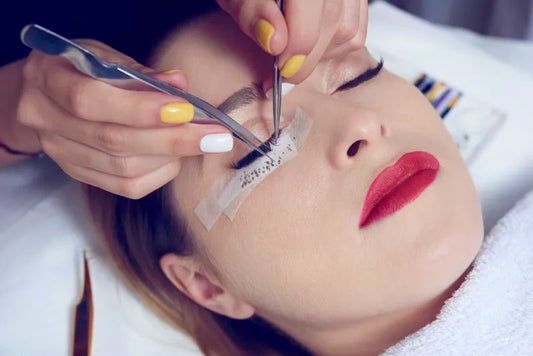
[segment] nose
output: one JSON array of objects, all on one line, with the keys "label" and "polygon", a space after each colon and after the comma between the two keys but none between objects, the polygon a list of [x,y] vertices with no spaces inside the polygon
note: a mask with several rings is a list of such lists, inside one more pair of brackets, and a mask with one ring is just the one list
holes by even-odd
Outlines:
[{"label": "nose", "polygon": [[357,160],[362,150],[369,148],[376,144],[388,135],[388,131],[377,113],[363,108],[351,106],[348,110],[343,110],[342,113],[337,113],[332,118],[335,122],[329,124],[333,126],[332,136],[328,145],[328,159],[333,167],[338,170],[350,168]]}]

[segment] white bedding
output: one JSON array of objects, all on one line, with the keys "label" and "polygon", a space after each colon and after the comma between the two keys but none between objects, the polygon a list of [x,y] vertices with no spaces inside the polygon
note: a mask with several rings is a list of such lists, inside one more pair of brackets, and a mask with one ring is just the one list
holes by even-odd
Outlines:
[{"label": "white bedding", "polygon": [[[0,268],[3,272],[0,277],[0,355],[70,355],[73,312],[80,290],[82,249],[89,246],[94,248],[90,263],[95,310],[93,345],[93,355],[197,355],[193,346],[178,333],[156,319],[118,282],[99,252],[77,185],[69,179],[52,163],[46,159],[37,159],[0,170]],[[506,122],[479,154],[470,168],[483,205],[486,228],[490,227],[526,192],[533,187],[533,141],[529,138],[533,130],[533,110],[528,99],[533,93],[533,82],[531,74],[507,64],[506,55],[497,58],[490,54],[506,45],[499,40],[498,49],[493,51],[490,43],[475,35],[457,36],[457,30],[431,25],[379,2],[372,4],[370,12],[369,45],[374,48],[394,53],[418,67],[492,103],[507,113]],[[483,47],[475,47],[482,42]]]},{"label": "white bedding", "polygon": [[386,350],[381,356],[401,356],[424,355],[440,356],[485,355],[495,356],[528,355],[533,354],[533,218],[533,189],[513,207],[498,223],[486,238],[473,264],[473,268],[465,277],[463,282],[445,302],[439,313],[433,321]]}]

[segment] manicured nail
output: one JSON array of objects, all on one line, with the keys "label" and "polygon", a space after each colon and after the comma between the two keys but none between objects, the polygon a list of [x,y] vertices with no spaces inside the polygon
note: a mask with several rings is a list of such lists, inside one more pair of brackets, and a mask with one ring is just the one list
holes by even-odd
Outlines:
[{"label": "manicured nail", "polygon": [[[281,88],[281,92],[282,96],[284,96],[288,94],[293,89],[295,85],[291,83],[282,83]],[[265,97],[270,100],[272,100],[273,96],[273,88],[271,88],[265,93]]]},{"label": "manicured nail", "polygon": [[194,116],[194,108],[192,104],[188,103],[170,103],[162,106],[160,113],[161,121],[165,123],[176,124],[186,123],[191,121]]},{"label": "manicured nail", "polygon": [[288,59],[283,66],[280,72],[283,77],[288,78],[292,77],[293,76],[300,70],[304,63],[306,59],[306,55],[295,55]]},{"label": "manicured nail", "polygon": [[232,150],[233,146],[233,138],[231,134],[227,133],[223,133],[219,134],[210,134],[203,137],[200,142],[200,148],[202,152],[207,153],[215,153],[228,152]]},{"label": "manicured nail", "polygon": [[273,26],[267,21],[261,18],[255,25],[255,33],[257,40],[263,49],[267,52],[271,54],[270,43],[271,38],[275,30]]},{"label": "manicured nail", "polygon": [[171,69],[161,72],[161,74],[170,74],[179,72],[183,72],[182,70],[178,69]]}]

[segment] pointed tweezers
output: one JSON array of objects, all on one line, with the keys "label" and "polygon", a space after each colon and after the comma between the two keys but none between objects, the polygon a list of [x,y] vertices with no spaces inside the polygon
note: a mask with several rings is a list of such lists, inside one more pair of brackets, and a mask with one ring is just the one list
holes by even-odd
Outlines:
[{"label": "pointed tweezers", "polygon": [[[278,57],[276,56],[274,60],[274,71],[273,94],[273,109],[274,139],[274,143],[277,143],[279,136],[279,129],[281,110],[281,89],[282,79],[280,71],[278,65]],[[284,0],[276,0],[277,4],[283,14],[284,8]]]},{"label": "pointed tweezers", "polygon": [[103,61],[92,52],[82,46],[71,41],[41,26],[35,24],[31,24],[24,27],[21,33],[21,40],[27,46],[50,55],[61,55],[73,63],[78,70],[96,79],[102,80],[111,84],[120,86],[121,81],[134,79],[164,93],[184,98],[194,106],[194,115],[196,119],[216,120],[231,131],[235,137],[263,155],[267,155],[261,147],[263,142],[241,125],[230,117],[205,101],[191,94],[121,64],[111,63]]},{"label": "pointed tweezers", "polygon": [[91,349],[92,330],[93,320],[93,308],[91,284],[86,250],[85,249],[83,254],[84,260],[84,277],[82,297],[76,307],[75,318],[74,342],[73,349],[73,356],[89,356]]}]

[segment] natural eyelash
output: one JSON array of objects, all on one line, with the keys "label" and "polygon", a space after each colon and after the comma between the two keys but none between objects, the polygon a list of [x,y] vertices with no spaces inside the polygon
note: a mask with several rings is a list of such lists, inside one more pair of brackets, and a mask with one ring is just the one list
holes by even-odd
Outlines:
[{"label": "natural eyelash", "polygon": [[[355,87],[377,76],[382,69],[384,62],[382,57],[377,65],[377,66],[366,71],[360,75],[353,79],[340,86],[335,92],[347,90]],[[254,150],[247,154],[247,155],[237,162],[231,162],[231,169],[238,170],[247,167],[260,157],[261,157],[261,154]],[[262,150],[268,153],[272,151],[272,145],[274,133],[267,141],[260,146]]]},{"label": "natural eyelash", "polygon": [[[252,163],[262,155],[258,152],[254,150],[248,154],[237,162],[231,162],[231,168],[237,170],[246,167]],[[272,146],[274,139],[274,133],[272,136],[259,147],[266,153],[272,152]],[[280,128],[280,135],[282,131]]]},{"label": "natural eyelash", "polygon": [[383,67],[383,62],[384,64],[383,58],[381,58],[377,66],[374,68],[369,69],[360,75],[337,88],[336,92],[341,91],[347,90],[355,87],[373,78],[379,74]]}]

